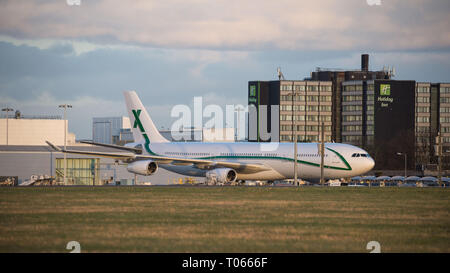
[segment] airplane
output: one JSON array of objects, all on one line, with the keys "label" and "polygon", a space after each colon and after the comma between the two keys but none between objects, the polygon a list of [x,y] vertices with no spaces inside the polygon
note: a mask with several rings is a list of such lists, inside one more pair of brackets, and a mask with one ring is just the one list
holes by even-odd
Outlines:
[{"label": "airplane", "polygon": [[[47,144],[57,151],[65,153],[88,155],[111,158],[127,163],[127,170],[135,174],[148,176],[156,173],[159,167],[182,175],[211,178],[221,183],[234,182],[238,180],[254,180],[269,181],[294,179],[294,151],[293,143],[268,143],[246,142],[224,143],[184,142],[170,142],[160,134],[135,91],[125,91],[124,95],[130,120],[133,125],[132,131],[135,143],[129,143],[124,146],[91,142],[83,142],[94,145],[115,148],[124,152],[104,152],[68,150],[60,148],[47,141]],[[359,176],[371,170],[376,163],[366,151],[353,145],[338,143],[324,143],[324,179],[332,179]],[[320,143],[297,143],[297,168],[298,178],[309,181],[316,181],[320,179],[321,167],[321,160]],[[268,149],[264,145],[272,145],[273,149]]]}]

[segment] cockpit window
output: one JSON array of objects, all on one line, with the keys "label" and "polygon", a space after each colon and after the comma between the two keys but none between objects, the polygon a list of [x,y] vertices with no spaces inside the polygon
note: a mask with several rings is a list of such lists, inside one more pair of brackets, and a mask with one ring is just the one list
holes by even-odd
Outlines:
[{"label": "cockpit window", "polygon": [[369,157],[370,159],[370,155],[368,154],[359,153],[356,153],[352,154],[352,157]]}]

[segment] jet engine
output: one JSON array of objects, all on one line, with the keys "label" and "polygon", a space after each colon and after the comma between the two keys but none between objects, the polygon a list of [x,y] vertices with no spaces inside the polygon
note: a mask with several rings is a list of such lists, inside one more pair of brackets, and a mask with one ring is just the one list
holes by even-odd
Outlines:
[{"label": "jet engine", "polygon": [[154,174],[157,171],[158,167],[157,163],[151,160],[143,160],[141,161],[136,161],[128,164],[127,169],[129,172],[141,175],[145,175],[146,176]]},{"label": "jet engine", "polygon": [[224,183],[235,182],[237,177],[237,174],[235,170],[228,168],[218,168],[208,171],[206,174],[207,179],[216,180],[217,182]]}]

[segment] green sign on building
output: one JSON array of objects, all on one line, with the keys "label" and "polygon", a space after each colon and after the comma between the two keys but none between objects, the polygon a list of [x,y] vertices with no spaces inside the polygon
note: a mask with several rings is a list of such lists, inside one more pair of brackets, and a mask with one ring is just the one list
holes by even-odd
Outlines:
[{"label": "green sign on building", "polygon": [[250,85],[250,95],[251,97],[255,97],[256,95],[256,86],[252,85],[251,87]]},{"label": "green sign on building", "polygon": [[390,94],[390,84],[380,84],[380,95],[383,96],[390,96],[391,92]]}]

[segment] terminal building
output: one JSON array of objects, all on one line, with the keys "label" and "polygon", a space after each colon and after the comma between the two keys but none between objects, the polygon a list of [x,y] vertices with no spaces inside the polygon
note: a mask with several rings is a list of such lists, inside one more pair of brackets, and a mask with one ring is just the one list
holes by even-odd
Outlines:
[{"label": "terminal building", "polygon": [[[26,116],[11,115],[0,117],[0,183],[8,178],[14,178],[15,184],[20,184],[28,180],[33,176],[41,177],[54,177],[57,184],[63,184],[64,168],[64,154],[53,150],[44,141],[48,141],[60,147],[64,146],[64,134],[67,138],[67,149],[104,152],[119,152],[115,149],[96,146],[75,142],[76,135],[67,131],[68,123],[58,116]],[[200,181],[205,179],[178,175],[159,168],[156,174],[149,176],[135,175],[127,171],[127,165],[109,158],[71,154],[66,154],[67,161],[66,178],[66,185],[93,185],[116,184],[124,185],[161,184],[170,184],[174,183]],[[125,117],[109,117],[107,118],[94,118],[92,124],[93,128],[94,142],[111,143],[122,145],[133,140],[129,119]],[[195,141],[209,141],[230,142],[235,140],[234,128],[213,129],[185,130],[185,134],[199,134],[200,138]],[[172,141],[173,133],[168,131],[162,134]],[[188,141],[182,138],[175,141]]]},{"label": "terminal building", "polygon": [[[64,138],[65,134],[67,149],[73,149],[91,151],[117,152],[117,150],[77,143],[75,134],[68,132],[68,122],[58,116],[22,116],[17,111],[15,115],[3,115],[0,119],[0,177],[14,177],[17,185],[35,176],[43,176],[54,177],[57,182],[62,182],[64,173],[64,154],[53,150],[45,143],[48,141],[60,147],[64,146]],[[99,185],[118,180],[122,180],[123,184],[131,184],[135,176],[127,172],[126,166],[120,165],[111,159],[70,154],[66,154],[67,166],[66,180],[68,185]],[[147,181],[147,177],[139,177],[138,181]]]},{"label": "terminal building", "polygon": [[130,121],[128,117],[94,117],[93,120],[92,130],[93,136],[93,142],[109,144],[115,144],[122,145],[129,142],[133,142],[133,137],[131,132],[131,128]]},{"label": "terminal building", "polygon": [[0,145],[46,145],[45,141],[49,141],[58,145],[64,145],[64,137],[66,133],[67,144],[71,144],[75,143],[75,134],[68,132],[68,126],[60,116],[23,116],[17,113],[16,115],[5,115],[0,118]]}]

